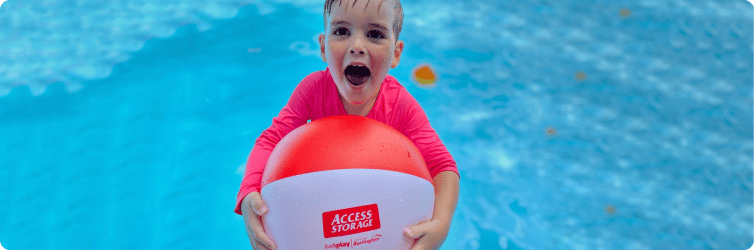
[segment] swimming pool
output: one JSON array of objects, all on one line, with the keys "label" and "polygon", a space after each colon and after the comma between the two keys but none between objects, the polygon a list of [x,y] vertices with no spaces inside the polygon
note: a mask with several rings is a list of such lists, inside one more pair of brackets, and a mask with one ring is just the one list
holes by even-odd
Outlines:
[{"label": "swimming pool", "polygon": [[[419,102],[455,159],[462,177],[459,204],[444,249],[745,249],[752,245],[753,85],[752,6],[744,1],[553,1],[547,0],[464,2],[421,0],[403,3],[405,18],[401,39],[407,42],[400,65],[391,72]],[[255,140],[281,108],[298,82],[307,74],[326,67],[315,51],[314,36],[322,31],[321,1],[57,1],[9,1],[0,6],[0,149],[0,244],[9,250],[28,249],[250,249],[241,218],[232,211],[245,160]],[[435,89],[419,88],[410,81],[411,69],[419,63],[430,63],[440,76]]]}]

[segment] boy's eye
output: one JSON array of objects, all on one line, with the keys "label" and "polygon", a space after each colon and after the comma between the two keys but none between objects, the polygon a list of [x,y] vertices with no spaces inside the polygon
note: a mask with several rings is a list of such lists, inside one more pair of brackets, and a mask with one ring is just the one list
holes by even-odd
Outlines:
[{"label": "boy's eye", "polygon": [[367,34],[374,38],[384,38],[384,34],[383,36],[382,32],[376,30],[372,30]]},{"label": "boy's eye", "polygon": [[333,33],[333,34],[338,35],[346,35],[344,34],[348,33],[348,29],[344,28],[340,28],[336,29]]}]

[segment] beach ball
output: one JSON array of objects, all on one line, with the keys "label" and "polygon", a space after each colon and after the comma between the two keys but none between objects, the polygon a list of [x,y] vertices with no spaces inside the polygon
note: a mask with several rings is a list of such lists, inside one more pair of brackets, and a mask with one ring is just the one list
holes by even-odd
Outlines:
[{"label": "beach ball", "polygon": [[260,194],[270,210],[262,219],[264,229],[281,250],[310,249],[409,249],[415,241],[403,235],[404,228],[432,220],[434,205],[434,188],[430,174],[420,152],[410,139],[397,130],[381,122],[361,116],[345,115],[319,119],[298,127],[285,136],[272,151],[262,177]]}]

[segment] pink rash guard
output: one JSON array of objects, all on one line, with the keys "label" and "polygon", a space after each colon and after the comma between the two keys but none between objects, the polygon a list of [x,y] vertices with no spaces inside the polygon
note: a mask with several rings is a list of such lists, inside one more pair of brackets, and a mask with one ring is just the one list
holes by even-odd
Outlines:
[{"label": "pink rash guard", "polygon": [[[314,72],[305,77],[294,90],[287,104],[273,120],[272,125],[262,133],[256,142],[247,160],[245,174],[238,193],[235,213],[242,215],[241,204],[245,196],[250,192],[259,191],[262,175],[268,159],[273,149],[282,138],[294,129],[307,123],[307,120],[316,120],[322,118],[339,115],[347,115],[336,86],[328,68],[323,71]],[[431,126],[425,113],[418,103],[409,93],[394,77],[387,75],[381,87],[373,107],[366,117],[379,121],[396,129],[412,140],[422,154],[432,178],[444,171],[452,171],[458,174],[456,163]]]}]

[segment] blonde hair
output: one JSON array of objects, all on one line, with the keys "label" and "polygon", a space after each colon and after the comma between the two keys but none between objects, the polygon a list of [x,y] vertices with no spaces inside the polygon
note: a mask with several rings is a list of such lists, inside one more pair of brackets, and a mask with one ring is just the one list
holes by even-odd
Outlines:
[{"label": "blonde hair", "polygon": [[[399,34],[401,30],[403,21],[403,14],[401,5],[399,0],[382,0],[394,3],[395,18],[393,21],[393,30],[395,38],[395,41],[397,41],[399,37]],[[331,13],[333,4],[336,0],[325,0],[324,13],[324,21],[325,29],[326,31],[328,26],[327,24],[327,20]],[[340,6],[342,0],[337,0]],[[359,0],[355,0],[354,3],[357,1]],[[365,1],[371,1],[367,0]]]}]

